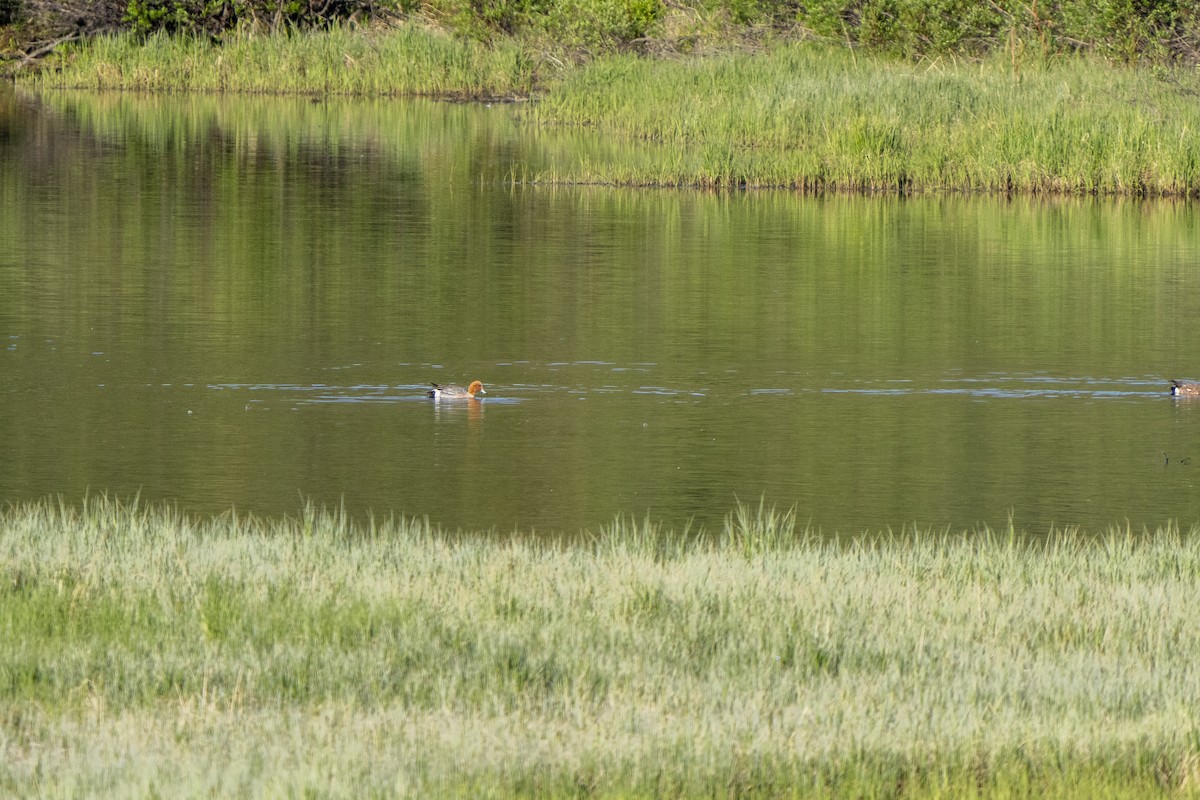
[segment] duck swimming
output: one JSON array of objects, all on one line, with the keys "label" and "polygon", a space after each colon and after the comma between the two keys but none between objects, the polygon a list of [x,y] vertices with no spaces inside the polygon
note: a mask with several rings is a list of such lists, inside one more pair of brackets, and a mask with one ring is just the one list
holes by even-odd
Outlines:
[{"label": "duck swimming", "polygon": [[431,383],[432,388],[427,393],[429,397],[436,399],[477,399],[476,394],[483,395],[487,392],[483,389],[483,385],[480,381],[474,380],[465,388],[452,384],[443,384]]},{"label": "duck swimming", "polygon": [[1171,380],[1170,395],[1177,396],[1200,397],[1200,382],[1183,381]]}]

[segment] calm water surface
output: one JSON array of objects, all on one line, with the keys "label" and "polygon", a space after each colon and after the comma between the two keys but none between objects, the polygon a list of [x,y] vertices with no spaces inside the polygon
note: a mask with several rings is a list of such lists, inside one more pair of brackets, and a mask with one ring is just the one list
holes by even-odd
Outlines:
[{"label": "calm water surface", "polygon": [[[1200,403],[1175,402],[1164,392],[1167,377],[1199,377],[1200,217],[1192,204],[978,198],[806,198],[788,193],[731,194],[511,185],[510,176],[620,155],[619,144],[576,131],[543,131],[523,125],[519,108],[396,102],[0,93],[0,502],[102,493],[169,501],[188,511],[295,514],[307,499],[362,515],[425,515],[448,528],[593,531],[619,514],[648,515],[672,526],[717,524],[739,499],[788,505],[821,532],[1016,524],[1035,532],[1066,523],[1094,528],[1200,522]],[[489,387],[484,403],[436,404],[424,397],[425,384],[475,379]]]}]

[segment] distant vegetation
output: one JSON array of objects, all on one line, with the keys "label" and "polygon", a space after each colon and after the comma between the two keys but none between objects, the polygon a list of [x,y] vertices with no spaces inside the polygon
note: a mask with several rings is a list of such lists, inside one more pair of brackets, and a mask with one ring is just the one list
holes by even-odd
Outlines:
[{"label": "distant vegetation", "polygon": [[93,498],[78,508],[46,503],[7,509],[0,517],[0,789],[4,796],[637,797],[1194,797],[1200,784],[1200,630],[1195,623],[1200,536],[1171,530],[1058,533],[1022,541],[1017,532],[928,534],[844,543],[806,538],[792,515],[761,507],[739,507],[719,532],[682,535],[646,522],[620,521],[575,543],[443,533],[426,521],[398,519],[356,527],[340,515],[307,510],[295,519],[196,518]]},{"label": "distant vegetation", "polygon": [[59,42],[87,39],[61,49],[39,79],[44,86],[143,90],[539,99],[527,120],[596,127],[635,145],[614,162],[577,161],[532,174],[523,166],[514,167],[513,181],[894,192],[950,191],[1196,197],[1200,191],[1200,4],[1185,0],[1060,0],[1056,2],[930,0],[428,0],[0,0],[20,65]]},{"label": "distant vegetation", "polygon": [[998,54],[970,64],[953,58],[932,64],[858,53],[839,44],[789,43],[691,58],[649,58],[625,53],[597,57],[582,66],[563,67],[504,37],[488,48],[410,26],[379,33],[339,27],[302,36],[229,35],[219,46],[193,36],[103,37],[35,79],[45,86],[132,90],[503,98],[537,96],[514,114],[539,126],[587,126],[606,132],[603,150],[561,153],[536,167],[514,162],[510,179],[515,183],[591,184],[739,188],[783,187],[811,192],[841,190],[911,194],[938,191],[1039,194],[1194,197],[1200,194],[1200,75],[1105,64],[1095,54],[1027,63]]},{"label": "distant vegetation", "polygon": [[98,37],[66,58],[57,70],[48,70],[33,79],[51,86],[142,91],[184,91],[271,94],[422,96],[464,98],[528,97],[534,90],[539,67],[527,49],[504,39],[489,47],[407,26],[382,32],[359,31],[340,25],[302,35],[256,35],[246,29],[227,35],[220,44],[192,35],[170,35],[160,32],[144,37],[128,34]]},{"label": "distant vegetation", "polygon": [[360,25],[405,21],[433,27],[455,37],[492,43],[505,38],[520,41],[534,51],[559,59],[584,58],[615,50],[678,52],[777,38],[824,38],[908,58],[947,56],[977,57],[1003,50],[1046,55],[1087,51],[1120,61],[1200,62],[1200,4],[1187,0],[1063,0],[1047,3],[1012,0],[741,0],[4,0],[0,0],[0,27],[9,57],[36,55],[55,42],[125,31],[143,35],[157,31],[220,37],[247,25],[261,31],[295,32],[349,22]]}]

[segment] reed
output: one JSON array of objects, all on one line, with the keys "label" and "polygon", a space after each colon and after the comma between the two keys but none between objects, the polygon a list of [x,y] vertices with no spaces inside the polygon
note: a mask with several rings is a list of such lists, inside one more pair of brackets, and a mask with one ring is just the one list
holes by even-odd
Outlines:
[{"label": "reed", "polygon": [[260,36],[247,29],[217,45],[195,37],[104,37],[70,54],[60,71],[43,71],[31,79],[41,86],[132,90],[461,97],[538,97],[521,115],[538,126],[584,126],[600,132],[605,146],[564,151],[547,168],[512,170],[512,182],[749,188],[754,187],[904,193],[933,191],[1136,196],[1199,196],[1200,184],[1200,106],[1193,101],[1200,85],[1196,75],[1123,67],[1083,57],[1016,63],[999,56],[981,62],[893,60],[814,42],[778,44],[752,53],[732,52],[675,60],[618,55],[567,66],[512,38],[485,45],[410,25],[378,31],[338,27],[317,34]]},{"label": "reed", "polygon": [[645,185],[758,187],[904,192],[937,190],[1077,194],[1196,195],[1200,190],[1200,110],[1195,101],[1196,76],[1174,77],[1082,58],[1030,63],[1018,72],[1002,58],[976,63],[940,61],[915,64],[854,53],[842,48],[806,43],[784,45],[762,52],[673,61],[610,57],[571,72],[527,114],[541,125],[586,125],[633,143],[611,162],[559,167],[553,180]]},{"label": "reed", "polygon": [[1173,529],[1145,532],[1117,529],[1093,537],[1070,531],[1030,540],[984,532],[841,542],[794,535],[794,515],[759,506],[736,509],[723,536],[678,536],[650,523],[622,520],[574,543],[441,532],[425,520],[393,519],[354,525],[343,514],[307,509],[295,520],[193,519],[170,510],[92,498],[79,506],[45,503],[12,507],[0,522],[0,793],[22,796],[710,796],[714,795],[904,797],[971,796],[1131,797],[1195,795],[1200,774],[1200,634],[1195,626],[1200,537]]},{"label": "reed", "polygon": [[262,35],[249,28],[227,35],[219,45],[199,36],[170,36],[160,33],[143,38],[127,34],[99,37],[65,55],[60,70],[45,70],[29,78],[34,84],[46,87],[163,92],[178,91],[283,94],[398,96],[434,96],[448,98],[503,98],[528,96],[533,87],[537,63],[527,50],[513,41],[499,40],[492,46],[479,45],[418,26],[407,26],[378,31],[337,26],[300,35]]}]

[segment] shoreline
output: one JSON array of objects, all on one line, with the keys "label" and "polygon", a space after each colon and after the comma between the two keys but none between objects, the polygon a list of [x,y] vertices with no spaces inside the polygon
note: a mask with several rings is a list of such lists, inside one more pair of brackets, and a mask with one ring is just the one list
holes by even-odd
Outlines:
[{"label": "shoreline", "polygon": [[619,54],[572,65],[541,60],[514,41],[486,47],[414,27],[364,32],[342,28],[292,37],[240,35],[219,46],[197,39],[154,35],[143,45],[128,36],[99,40],[67,57],[62,69],[20,79],[25,88],[325,96],[418,97],[491,102],[515,100],[512,112],[533,126],[575,126],[595,130],[621,146],[600,160],[571,160],[534,175],[513,176],[513,183],[716,189],[782,188],[809,193],[967,194],[1200,198],[1200,136],[1200,108],[1191,100],[1200,87],[1200,76],[1118,66],[1081,56],[1015,66],[1006,60],[908,63],[814,42],[774,44],[751,53],[727,52],[672,60]]}]

